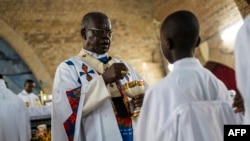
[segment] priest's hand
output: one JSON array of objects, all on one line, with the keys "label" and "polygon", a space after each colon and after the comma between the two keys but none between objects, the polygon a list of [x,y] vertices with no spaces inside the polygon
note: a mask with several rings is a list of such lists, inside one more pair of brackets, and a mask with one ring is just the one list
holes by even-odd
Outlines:
[{"label": "priest's hand", "polygon": [[106,85],[114,82],[120,79],[123,79],[125,75],[126,75],[128,70],[125,64],[123,63],[115,63],[111,65],[102,75],[103,78]]},{"label": "priest's hand", "polygon": [[137,97],[132,98],[132,102],[134,105],[134,107],[141,107],[143,103],[144,94],[140,94],[140,95],[135,96]]},{"label": "priest's hand", "polygon": [[234,112],[235,110],[235,113],[242,112],[244,113],[245,109],[244,108],[244,102],[242,96],[240,94],[236,94],[233,100],[233,106],[232,104],[233,108],[235,108]]}]

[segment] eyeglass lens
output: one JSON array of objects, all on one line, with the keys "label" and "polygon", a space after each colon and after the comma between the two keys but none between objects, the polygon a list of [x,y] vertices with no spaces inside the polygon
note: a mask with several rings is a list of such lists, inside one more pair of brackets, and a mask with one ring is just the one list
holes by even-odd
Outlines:
[{"label": "eyeglass lens", "polygon": [[103,30],[99,29],[89,28],[89,29],[94,31],[98,36],[104,36],[102,35],[107,34],[109,36],[111,36],[112,32],[111,30]]}]

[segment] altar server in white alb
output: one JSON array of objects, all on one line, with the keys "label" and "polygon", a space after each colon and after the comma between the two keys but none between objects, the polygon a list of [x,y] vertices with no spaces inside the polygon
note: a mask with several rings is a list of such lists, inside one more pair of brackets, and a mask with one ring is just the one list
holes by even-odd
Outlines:
[{"label": "altar server in white alb", "polygon": [[0,141],[29,141],[31,137],[30,123],[28,111],[23,102],[20,98],[10,90],[7,88],[1,74],[0,75]]},{"label": "altar server in white alb", "polygon": [[55,141],[133,141],[133,128],[135,125],[136,118],[131,119],[131,111],[130,107],[137,106],[141,106],[143,98],[143,94],[131,99],[126,96],[121,86],[125,83],[135,80],[143,80],[132,67],[120,60],[110,56],[107,53],[110,47],[112,34],[111,23],[108,17],[104,14],[100,12],[90,12],[83,17],[81,27],[81,35],[84,41],[83,47],[78,55],[70,58],[62,62],[57,68],[54,80],[53,93],[52,132],[52,140]]},{"label": "altar server in white alb", "polygon": [[235,44],[235,62],[236,74],[236,78],[237,86],[243,99],[244,103],[244,110],[245,108],[244,117],[244,123],[246,124],[250,124],[250,15],[248,15],[245,19],[243,24],[238,32]]},{"label": "altar server in white alb", "polygon": [[22,92],[21,91],[18,95],[23,101],[25,103],[27,107],[40,107],[41,105],[41,103],[38,96],[37,95],[33,93],[33,90],[35,86],[35,82],[33,80],[29,79],[27,79],[24,84],[24,88]]},{"label": "altar server in white alb", "polygon": [[[223,100],[230,100],[228,91],[224,84],[219,80],[208,70],[203,67],[199,60],[194,57],[195,48],[199,45],[200,41],[199,32],[199,23],[195,15],[188,11],[177,11],[169,15],[162,24],[160,32],[161,42],[161,51],[167,60],[174,65],[173,71],[168,74],[168,75],[146,91],[140,115],[138,121],[135,134],[135,141],[168,141],[169,133],[167,131],[170,127],[166,126],[171,117],[175,112],[176,108],[180,105],[194,101]],[[191,134],[195,130],[201,130],[205,132],[209,127],[205,127],[201,129],[192,129],[191,127],[187,128],[187,132],[184,134]],[[183,136],[184,140],[189,140]],[[230,103],[228,108],[231,108]],[[233,114],[233,110],[231,109]]]}]

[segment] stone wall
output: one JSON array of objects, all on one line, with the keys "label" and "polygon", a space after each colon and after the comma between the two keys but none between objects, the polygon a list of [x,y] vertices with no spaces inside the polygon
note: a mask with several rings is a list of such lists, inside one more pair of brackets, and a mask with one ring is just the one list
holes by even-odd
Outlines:
[{"label": "stone wall", "polygon": [[250,15],[250,1],[248,0],[235,0],[235,4],[236,3],[239,10],[243,18],[245,18],[249,13]]},{"label": "stone wall", "polygon": [[[226,65],[233,69],[234,67],[233,49],[224,44],[220,36],[220,32],[234,24],[238,21],[242,19],[240,13],[234,0],[189,0],[154,0],[153,7],[158,7],[153,9],[153,16],[156,20],[161,21],[169,14],[177,10],[189,10],[195,13],[199,20],[200,24],[200,33],[202,42],[207,42],[209,50],[209,61],[213,61],[221,63]],[[201,55],[199,49],[197,49],[196,55],[202,62],[205,59]],[[203,62],[203,64],[205,63],[207,62]]]}]

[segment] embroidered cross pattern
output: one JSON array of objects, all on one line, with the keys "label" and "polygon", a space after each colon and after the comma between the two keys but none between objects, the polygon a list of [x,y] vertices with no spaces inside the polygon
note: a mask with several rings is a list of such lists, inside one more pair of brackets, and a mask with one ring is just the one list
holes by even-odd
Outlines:
[{"label": "embroidered cross pattern", "polygon": [[82,64],[82,68],[83,72],[80,72],[80,76],[85,75],[86,73],[86,78],[88,81],[92,80],[92,76],[90,75],[91,73],[94,74],[95,73],[94,70],[92,70],[88,71],[88,66],[83,63]]},{"label": "embroidered cross pattern", "polygon": [[77,116],[78,106],[79,108],[80,95],[81,87],[80,87],[67,91],[66,92],[67,97],[70,105],[73,112],[63,124],[69,141],[73,141],[74,137],[75,129],[75,125]]}]

